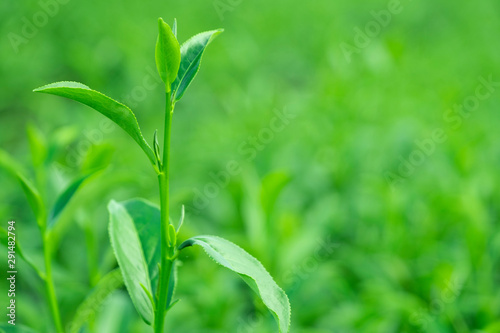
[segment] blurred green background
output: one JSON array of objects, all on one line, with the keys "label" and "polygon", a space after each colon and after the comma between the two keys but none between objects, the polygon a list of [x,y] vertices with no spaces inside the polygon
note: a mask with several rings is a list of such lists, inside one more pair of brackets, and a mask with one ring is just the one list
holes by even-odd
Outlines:
[{"label": "blurred green background", "polygon": [[[175,110],[172,146],[172,219],[178,219],[181,205],[186,205],[187,215],[182,240],[200,233],[220,235],[238,244],[260,259],[287,293],[292,306],[292,333],[406,332],[500,332],[500,252],[498,171],[500,164],[499,126],[500,84],[483,81],[500,82],[500,3],[496,1],[310,1],[219,0],[213,1],[17,1],[0,1],[0,146],[16,158],[42,186],[47,203],[93,160],[111,165],[80,190],[58,223],[54,239],[56,288],[65,325],[70,323],[77,307],[101,276],[116,266],[107,235],[107,201],[143,197],[158,204],[157,178],[143,154],[124,132],[87,107],[65,99],[31,93],[34,88],[55,81],[76,80],[131,106],[149,143],[163,122],[163,93],[155,75],[154,50],[159,15],[167,21],[178,20],[178,37],[181,42],[201,31],[224,27],[225,32],[208,47],[199,75]],[[167,319],[168,332],[276,332],[277,325],[241,280],[217,266],[196,248],[183,253],[177,296],[182,301],[169,312]],[[0,216],[5,228],[9,219],[16,220],[18,240],[36,262],[42,262],[38,229],[18,183],[0,171]],[[52,330],[42,284],[28,266],[18,260],[17,322],[47,333]],[[123,288],[110,296],[92,319],[93,332],[147,332]],[[26,130],[29,123],[39,131],[38,141],[48,149],[44,164],[33,169]],[[7,306],[6,281],[2,279],[1,307]],[[228,163],[241,167],[235,175],[227,176]],[[2,278],[6,271],[6,258],[0,262]]]}]

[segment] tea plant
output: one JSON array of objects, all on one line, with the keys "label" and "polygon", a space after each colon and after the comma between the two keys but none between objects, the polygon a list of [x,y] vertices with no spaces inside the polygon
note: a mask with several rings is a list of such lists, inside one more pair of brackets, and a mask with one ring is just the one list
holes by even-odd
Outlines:
[{"label": "tea plant", "polygon": [[[58,333],[64,332],[60,311],[57,299],[52,270],[52,262],[55,248],[54,228],[63,212],[75,194],[88,179],[104,168],[102,165],[89,164],[88,168],[84,169],[81,175],[75,178],[55,199],[54,204],[49,207],[47,198],[42,194],[45,186],[45,178],[43,165],[47,163],[48,150],[42,143],[41,133],[33,126],[28,126],[28,138],[32,154],[32,160],[36,175],[36,185],[26,176],[28,172],[6,152],[0,149],[0,168],[6,171],[19,182],[37,222],[41,237],[43,257],[43,267],[33,260],[29,254],[24,252],[19,241],[16,237],[14,224],[9,225],[8,229],[0,228],[0,243],[6,245],[10,251],[29,265],[44,283],[46,296],[54,327]],[[5,324],[0,324],[0,332],[10,332],[15,328],[15,332],[27,333],[32,331],[19,325],[13,326]],[[16,266],[16,256],[10,257],[10,262]]]},{"label": "tea plant", "polygon": [[174,226],[169,217],[169,177],[171,128],[175,105],[182,97],[199,70],[202,57],[206,48],[223,30],[207,31],[194,36],[180,46],[176,35],[177,27],[175,20],[172,28],[159,18],[159,32],[155,51],[156,67],[164,84],[166,103],[165,102],[163,149],[162,153],[156,131],[154,135],[152,148],[144,139],[135,115],[127,106],[112,99],[103,94],[77,82],[56,82],[34,90],[34,91],[66,97],[89,106],[110,119],[129,134],[146,155],[157,175],[159,186],[160,208],[144,200],[130,200],[123,202],[111,201],[108,206],[110,215],[109,232],[112,247],[122,273],[124,282],[134,305],[141,318],[157,333],[163,332],[166,314],[178,300],[174,300],[174,292],[177,281],[176,262],[180,251],[197,244],[217,263],[237,273],[254,290],[277,319],[280,332],[288,332],[290,324],[290,308],[287,296],[278,286],[259,261],[231,242],[216,236],[195,236],[178,245],[178,234],[184,219],[184,209],[178,225]]}]

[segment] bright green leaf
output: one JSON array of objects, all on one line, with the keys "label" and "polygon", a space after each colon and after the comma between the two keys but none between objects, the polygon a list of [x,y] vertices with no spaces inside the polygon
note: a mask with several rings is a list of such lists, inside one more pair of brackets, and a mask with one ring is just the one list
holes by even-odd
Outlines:
[{"label": "bright green leaf", "polygon": [[179,248],[179,250],[190,246],[197,245],[201,246],[210,257],[219,264],[239,274],[254,290],[259,295],[263,302],[277,318],[279,325],[279,332],[284,333],[289,331],[291,311],[288,298],[282,289],[276,283],[260,262],[242,249],[236,245],[220,237],[203,235],[191,238],[185,241]]},{"label": "bright green leaf", "polygon": [[0,150],[0,168],[2,168],[12,175],[12,176],[18,180],[29,203],[31,208],[35,215],[37,222],[40,227],[44,226],[46,217],[45,207],[40,196],[38,191],[35,187],[23,174],[22,167],[5,152],[2,150]]},{"label": "bright green leaf", "polygon": [[71,183],[69,185],[59,196],[56,201],[52,209],[49,214],[48,221],[48,228],[52,227],[63,210],[80,187],[83,183],[86,180],[96,172],[91,172],[78,178]]},{"label": "bright green leaf", "polygon": [[133,220],[123,205],[112,200],[107,207],[110,213],[109,233],[112,246],[123,276],[124,282],[134,305],[137,311],[146,323],[150,325],[153,321],[154,311],[154,307],[148,295],[141,286],[141,283],[152,295],[151,282],[149,276],[147,263],[143,251],[138,233]]},{"label": "bright green leaf", "polygon": [[157,69],[160,76],[165,85],[167,94],[169,93],[171,88],[171,84],[175,81],[180,64],[181,59],[180,46],[173,31],[168,24],[163,21],[160,17],[158,20],[159,28],[159,34],[157,40],[155,51],[155,57]]},{"label": "bright green leaf", "polygon": [[76,82],[63,81],[54,83],[36,89],[33,91],[44,93],[51,94],[68,98],[77,101],[90,107],[101,113],[114,122],[129,134],[138,144],[146,154],[154,166],[156,160],[152,150],[145,140],[142,134],[136,118],[133,112],[126,106],[112,99],[101,93],[91,89],[87,86]]},{"label": "bright green leaf", "polygon": [[184,93],[198,72],[200,67],[202,57],[205,50],[209,43],[224,30],[222,28],[217,30],[209,31],[198,34],[189,39],[182,45],[180,50],[181,54],[181,61],[179,70],[177,74],[177,77],[172,85],[172,89],[173,99],[175,102],[181,99]]}]

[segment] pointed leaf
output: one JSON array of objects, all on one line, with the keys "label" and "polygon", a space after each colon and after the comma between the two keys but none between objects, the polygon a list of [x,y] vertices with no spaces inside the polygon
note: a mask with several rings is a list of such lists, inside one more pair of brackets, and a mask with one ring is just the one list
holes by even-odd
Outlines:
[{"label": "pointed leaf", "polygon": [[101,113],[114,122],[129,134],[138,144],[146,154],[154,166],[155,162],[155,157],[153,152],[143,137],[136,118],[133,112],[126,106],[112,99],[101,93],[91,89],[87,86],[77,82],[64,81],[53,83],[36,89],[33,91],[44,93],[51,94],[68,98],[77,101],[90,107]]},{"label": "pointed leaf", "polygon": [[141,286],[141,283],[152,295],[151,282],[149,277],[148,268],[141,245],[139,236],[133,221],[131,217],[123,205],[112,200],[108,206],[110,217],[109,231],[111,243],[121,270],[126,287],[134,305],[137,311],[146,323],[150,325],[153,321],[153,315],[154,308],[148,295]]},{"label": "pointed leaf", "polygon": [[172,32],[177,39],[177,22],[176,18],[174,18],[174,22],[172,28]]},{"label": "pointed leaf", "polygon": [[179,70],[175,81],[172,85],[173,100],[175,102],[181,99],[184,93],[198,72],[201,64],[201,60],[204,52],[209,43],[224,30],[222,28],[217,30],[209,31],[198,34],[192,37],[181,46],[181,61]]},{"label": "pointed leaf", "polygon": [[84,182],[87,179],[95,173],[94,171],[80,177],[75,180],[71,183],[69,185],[59,196],[56,201],[49,215],[48,222],[48,226],[49,228],[53,227],[59,216],[76,192]]},{"label": "pointed leaf", "polygon": [[155,57],[157,69],[160,76],[165,85],[167,94],[170,91],[172,82],[175,81],[181,60],[180,47],[174,33],[168,24],[163,21],[160,17],[158,20],[159,28],[159,34],[157,40],[155,51]]},{"label": "pointed leaf", "polygon": [[18,180],[29,203],[31,208],[35,215],[38,224],[41,228],[46,222],[46,216],[45,207],[38,191],[35,187],[23,174],[22,167],[5,152],[2,150],[0,150],[0,168],[2,168],[12,175],[12,176]]},{"label": "pointed leaf", "polygon": [[263,302],[275,316],[279,324],[279,332],[284,333],[289,331],[291,311],[288,298],[282,289],[276,283],[260,262],[242,249],[236,245],[220,237],[203,235],[191,238],[185,241],[179,248],[179,250],[194,245],[200,245],[210,257],[219,264],[239,274],[261,298]]}]

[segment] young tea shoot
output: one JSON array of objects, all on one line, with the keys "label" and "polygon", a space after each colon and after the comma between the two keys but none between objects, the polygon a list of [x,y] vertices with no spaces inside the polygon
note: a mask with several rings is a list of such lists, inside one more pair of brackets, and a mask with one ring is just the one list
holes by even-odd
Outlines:
[{"label": "young tea shoot", "polygon": [[[159,31],[155,51],[156,66],[165,91],[164,134],[162,142],[158,140],[156,131],[153,136],[153,146],[149,145],[142,133],[135,115],[130,108],[83,84],[75,82],[57,82],[38,88],[33,91],[61,96],[77,101],[90,107],[107,117],[128,133],[146,155],[158,179],[160,207],[146,201],[137,199],[120,202],[112,200],[108,205],[110,217],[109,232],[111,243],[127,290],[138,314],[157,333],[164,332],[166,313],[178,302],[174,297],[174,292],[177,281],[176,264],[180,252],[196,245],[204,249],[208,256],[222,266],[236,273],[253,289],[277,320],[279,332],[288,332],[290,325],[290,305],[286,295],[258,260],[236,245],[220,237],[203,235],[193,237],[180,243],[177,238],[184,219],[184,212],[178,225],[174,226],[169,219],[169,190],[170,148],[172,122],[176,103],[180,101],[198,72],[204,52],[209,44],[221,33],[221,29],[199,33],[180,45],[177,39],[177,25],[175,21],[172,28],[160,18],[158,22]],[[45,220],[45,213],[40,213],[40,220],[42,231],[53,222],[66,199],[62,200]],[[28,184],[24,186],[34,208],[41,210],[36,194]],[[55,313],[54,319],[59,321]]]}]

